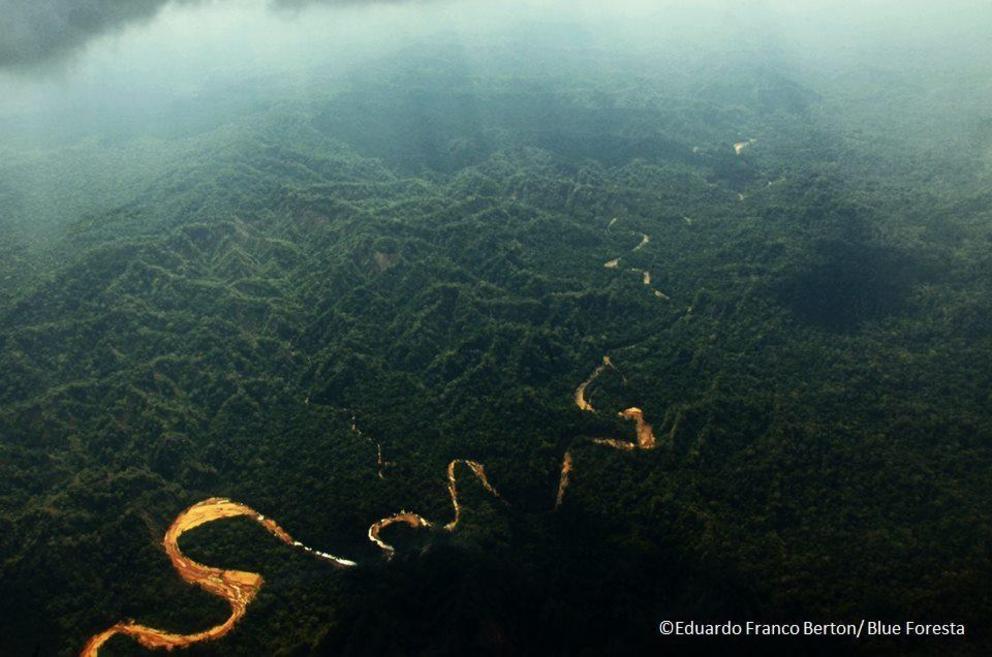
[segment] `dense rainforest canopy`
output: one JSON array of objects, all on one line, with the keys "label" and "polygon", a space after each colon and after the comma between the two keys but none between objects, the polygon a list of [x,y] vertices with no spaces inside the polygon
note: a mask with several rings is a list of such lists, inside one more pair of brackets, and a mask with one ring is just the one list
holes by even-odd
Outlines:
[{"label": "dense rainforest canopy", "polygon": [[[76,655],[89,636],[123,619],[189,633],[223,621],[227,604],[178,579],[160,545],[176,514],[201,499],[221,495],[252,505],[307,543],[360,562],[343,572],[292,551],[246,519],[214,523],[185,535],[182,548],[202,563],[263,573],[266,583],[236,632],[186,651],[196,656],[744,654],[988,655],[992,558],[992,93],[975,70],[927,61],[803,71],[773,50],[728,43],[701,56],[611,52],[576,41],[570,26],[524,28],[467,45],[449,33],[367,59],[344,75],[314,76],[302,89],[263,75],[236,88],[218,84],[166,107],[76,118],[85,128],[45,129],[9,113],[0,126],[0,301],[0,655]],[[655,629],[664,618],[856,621],[861,618],[968,622],[967,638],[736,642],[665,640]],[[387,560],[366,535],[371,522],[406,508],[443,523],[452,517],[444,467],[459,457],[482,462],[502,502],[466,476],[459,484],[464,508],[458,532],[389,528],[397,556]],[[589,438],[636,439],[615,410],[640,407],[660,440],[653,451],[608,450]],[[573,393],[606,356],[614,363],[587,390],[599,413],[578,409]],[[568,496],[553,510],[564,452],[575,460]],[[105,645],[106,657],[155,654],[122,637]]]}]

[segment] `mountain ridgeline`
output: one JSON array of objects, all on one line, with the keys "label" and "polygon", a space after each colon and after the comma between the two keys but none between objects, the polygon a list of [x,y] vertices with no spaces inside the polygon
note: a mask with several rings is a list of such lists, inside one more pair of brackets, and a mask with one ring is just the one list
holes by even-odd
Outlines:
[{"label": "mountain ridgeline", "polygon": [[[340,570],[287,546],[245,516],[189,530],[181,550],[200,564],[264,575],[265,583],[232,633],[188,648],[191,656],[530,655],[712,654],[729,648],[718,641],[664,639],[656,631],[662,619],[956,620],[970,624],[967,638],[732,642],[733,654],[985,655],[989,649],[992,518],[992,229],[988,188],[991,119],[975,120],[967,147],[925,128],[929,110],[920,96],[885,123],[876,98],[900,102],[906,92],[899,77],[878,74],[870,97],[857,77],[803,77],[771,56],[651,76],[599,54],[561,50],[562,69],[526,75],[517,69],[467,72],[457,47],[438,44],[380,60],[303,98],[249,99],[223,121],[191,120],[172,134],[47,146],[0,164],[1,265],[0,342],[0,654],[77,656],[90,637],[124,619],[176,633],[202,632],[228,618],[227,603],[179,579],[161,545],[166,531],[183,510],[211,497],[235,500],[276,521],[295,538],[360,564]],[[488,480],[461,475],[458,532],[439,529],[452,513],[445,466],[459,459],[484,466]],[[428,529],[399,524],[381,529],[393,558],[368,538],[371,523],[404,509],[437,521]],[[18,180],[34,170],[57,177],[46,208]],[[122,635],[102,646],[101,657],[157,654]],[[69,152],[115,171],[61,168]],[[584,390],[585,410],[575,395],[607,354],[609,363]],[[556,506],[566,452],[571,467],[566,494]]]}]

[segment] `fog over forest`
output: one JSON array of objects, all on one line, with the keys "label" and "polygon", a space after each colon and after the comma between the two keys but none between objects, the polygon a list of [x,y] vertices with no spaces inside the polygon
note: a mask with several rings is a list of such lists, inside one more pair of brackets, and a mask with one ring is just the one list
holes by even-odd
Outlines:
[{"label": "fog over forest", "polygon": [[[992,4],[987,0],[697,0],[0,0],[0,656],[139,657],[178,648],[203,656],[728,655],[986,656],[992,651],[992,104]],[[836,623],[831,635],[739,639],[667,636],[658,625],[667,619],[717,623]],[[904,635],[847,635],[862,620],[900,626]]]}]

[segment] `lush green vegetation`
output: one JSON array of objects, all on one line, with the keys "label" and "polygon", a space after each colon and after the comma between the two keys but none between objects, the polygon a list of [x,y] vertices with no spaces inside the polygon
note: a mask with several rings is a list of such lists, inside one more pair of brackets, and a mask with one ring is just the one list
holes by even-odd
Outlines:
[{"label": "lush green vegetation", "polygon": [[[932,108],[884,76],[873,88],[903,110],[893,122],[880,120],[876,98],[860,98],[861,79],[804,80],[765,60],[649,77],[597,53],[579,54],[539,78],[497,70],[466,74],[458,51],[442,47],[377,63],[351,81],[303,99],[250,107],[224,125],[200,124],[180,134],[12,152],[0,168],[0,278],[0,653],[72,656],[91,634],[127,617],[175,630],[199,630],[225,617],[223,603],[178,581],[158,543],[176,513],[206,496],[229,496],[275,518],[301,541],[362,562],[345,574],[289,550],[246,521],[219,523],[190,533],[183,548],[204,563],[264,572],[267,582],[244,623],[222,642],[189,649],[189,655],[567,655],[708,653],[724,646],[662,642],[653,631],[661,618],[957,620],[970,623],[969,641],[737,644],[734,650],[793,654],[988,655],[992,540],[992,255],[989,120],[975,123],[966,144],[925,126]],[[509,505],[500,505],[464,479],[466,512],[457,534],[392,532],[401,554],[386,563],[364,535],[372,521],[406,507],[438,521],[450,518],[443,468],[454,457],[480,460]],[[658,451],[623,453],[583,443],[583,437],[632,435],[612,413],[579,412],[571,395],[606,353],[618,367],[597,383],[597,408],[642,407],[664,443]],[[577,468],[565,505],[551,514],[562,456],[572,447]],[[46,171],[59,189],[28,192],[16,180],[27,171]],[[375,447],[350,431],[352,416],[393,464],[378,479]],[[128,639],[114,639],[106,655],[146,655]],[[112,184],[80,165],[79,160],[121,169]],[[653,296],[631,268],[647,269],[667,300]],[[34,215],[69,228],[44,232],[26,220]],[[737,156],[733,143],[757,140]]]}]

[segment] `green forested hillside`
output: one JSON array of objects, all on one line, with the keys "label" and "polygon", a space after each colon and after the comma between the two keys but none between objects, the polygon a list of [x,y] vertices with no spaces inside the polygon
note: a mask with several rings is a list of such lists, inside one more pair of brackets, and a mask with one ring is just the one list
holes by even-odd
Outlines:
[{"label": "green forested hillside", "polygon": [[[345,84],[232,115],[228,123],[119,146],[77,144],[76,150],[120,149],[102,162],[120,173],[77,172],[59,145],[6,161],[0,183],[4,285],[0,307],[0,654],[74,655],[92,634],[126,618],[178,631],[200,630],[227,617],[225,603],[179,581],[159,545],[177,513],[207,496],[230,496],[272,517],[306,543],[361,562],[345,573],[292,552],[247,521],[215,523],[183,538],[186,552],[203,563],[262,572],[267,583],[238,629],[222,641],[189,648],[189,655],[532,655],[709,654],[718,644],[665,642],[654,629],[661,618],[957,620],[970,623],[968,640],[738,643],[735,654],[983,655],[989,653],[992,442],[992,280],[988,121],[975,125],[970,151],[932,136],[915,143],[925,112],[914,108],[872,133],[855,128],[878,120],[870,100],[856,100],[850,79],[804,80],[772,61],[653,78],[607,64],[531,76],[461,71],[458,53],[439,47],[427,55],[378,62]],[[451,517],[444,468],[455,457],[482,461],[507,505],[463,479],[465,515],[457,533],[390,529],[400,554],[388,562],[365,536],[371,522],[404,508],[444,522]],[[612,411],[639,406],[663,443],[657,451],[623,453],[587,443],[590,437],[632,438],[632,429]],[[38,201],[16,182],[27,167],[60,172],[46,231],[29,222]],[[606,354],[617,367],[590,389],[601,414],[576,409],[572,394]],[[573,450],[576,471],[563,506],[552,512],[564,451]],[[151,655],[120,637],[107,645],[106,655]],[[877,93],[902,98],[899,80],[882,78]],[[390,465],[377,477],[376,441]],[[73,190],[93,190],[92,202],[75,203]]]}]

